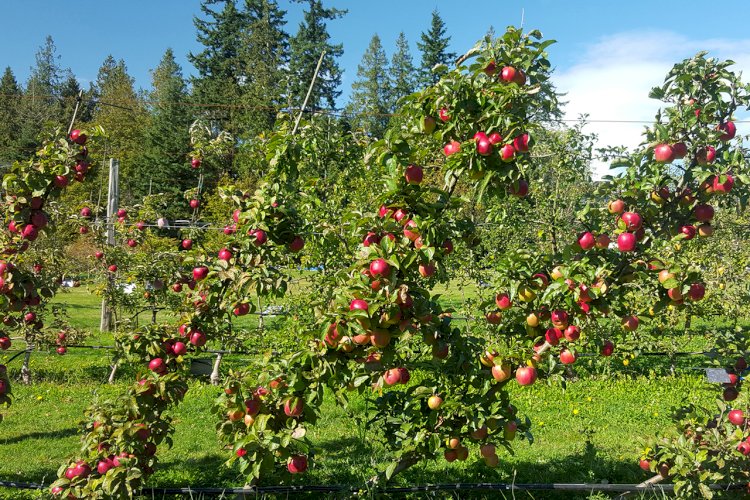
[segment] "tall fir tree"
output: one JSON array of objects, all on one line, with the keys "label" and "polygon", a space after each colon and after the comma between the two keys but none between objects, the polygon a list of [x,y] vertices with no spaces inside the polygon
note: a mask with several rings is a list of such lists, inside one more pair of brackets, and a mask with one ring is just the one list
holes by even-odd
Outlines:
[{"label": "tall fir tree", "polygon": [[413,93],[416,89],[418,78],[417,72],[413,64],[413,60],[405,34],[401,32],[396,42],[396,49],[392,57],[390,70],[391,76],[391,110],[395,110],[398,100],[405,96]]},{"label": "tall fir tree", "polygon": [[19,146],[27,157],[39,144],[40,134],[47,127],[61,126],[63,121],[60,115],[60,104],[58,99],[62,75],[56,48],[52,37],[47,36],[44,45],[41,46],[36,54],[36,64],[32,67],[24,92],[24,98],[19,107]]},{"label": "tall fir tree", "polygon": [[333,8],[328,9],[324,8],[321,0],[294,0],[299,3],[308,3],[308,9],[304,11],[304,18],[299,27],[298,31],[290,40],[291,57],[289,67],[289,78],[288,91],[290,105],[297,108],[302,105],[313,77],[321,52],[326,51],[308,103],[308,109],[335,108],[335,100],[341,93],[340,88],[342,76],[342,71],[336,59],[343,55],[343,44],[331,44],[326,21],[340,19],[347,11]]},{"label": "tall fir tree", "polygon": [[103,127],[107,134],[107,140],[102,149],[102,154],[108,158],[120,159],[120,191],[122,202],[126,204],[133,199],[131,184],[134,180],[136,160],[143,142],[144,129],[147,123],[148,115],[134,87],[134,80],[128,73],[124,60],[117,61],[110,55],[105,60],[99,70],[95,90],[97,102],[93,112],[92,122]]},{"label": "tall fir tree", "polygon": [[22,91],[10,67],[7,66],[0,81],[0,169],[25,155],[19,148],[18,138],[19,126],[19,110],[21,103]]},{"label": "tall fir tree", "polygon": [[272,129],[278,112],[283,103],[283,83],[286,79],[286,68],[289,62],[289,35],[284,31],[286,12],[280,9],[276,0],[245,0],[245,13],[248,23],[242,34],[240,57],[242,73],[245,77],[242,86],[243,93],[241,103],[248,107],[243,114],[242,120],[243,126],[240,134],[241,138],[252,138],[264,131]]},{"label": "tall fir tree", "polygon": [[241,69],[245,66],[240,59],[240,53],[243,40],[243,31],[247,23],[246,15],[238,8],[236,0],[202,0],[200,7],[202,17],[195,16],[194,23],[197,30],[197,41],[204,47],[201,52],[188,54],[188,59],[196,68],[198,75],[192,79],[193,95],[194,100],[201,104],[218,104],[218,107],[203,107],[203,117],[213,121],[221,128],[236,135],[240,128],[239,117],[240,113],[236,113],[234,107],[241,101],[242,91],[241,86],[245,79]]},{"label": "tall fir tree", "polygon": [[388,69],[388,61],[379,37],[376,33],[372,39],[358,67],[357,79],[352,85],[352,92],[350,101],[346,108],[347,113],[353,115],[351,122],[354,127],[363,129],[369,134],[376,137],[381,137],[389,121],[387,114],[391,111],[391,92]]},{"label": "tall fir tree", "polygon": [[418,47],[422,53],[422,57],[420,71],[420,80],[423,85],[431,85],[435,83],[439,80],[439,75],[432,72],[434,66],[440,64],[445,64],[449,66],[454,62],[457,57],[455,53],[448,52],[448,48],[450,43],[450,37],[446,35],[446,25],[440,16],[438,10],[432,11],[431,25],[429,31],[421,33],[421,41],[417,43]]},{"label": "tall fir tree", "polygon": [[[188,102],[188,94],[181,68],[175,59],[173,50],[169,47],[164,54],[159,64],[152,72],[152,88],[148,95],[150,116],[143,133],[143,142],[137,153],[130,182],[131,188],[136,199],[148,194],[162,193],[166,194],[165,205],[179,207],[182,192],[197,185],[198,174],[190,169],[188,155],[190,148],[189,128],[193,118]],[[173,216],[186,214],[175,211],[164,215]]]}]

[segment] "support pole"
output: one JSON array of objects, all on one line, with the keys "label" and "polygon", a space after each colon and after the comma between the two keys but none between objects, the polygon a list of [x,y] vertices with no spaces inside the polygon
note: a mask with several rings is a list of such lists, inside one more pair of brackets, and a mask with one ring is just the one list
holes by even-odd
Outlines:
[{"label": "support pole", "polygon": [[321,54],[319,59],[314,73],[306,96],[301,109],[295,123],[292,133],[292,135],[295,135],[299,125],[301,119],[313,89],[316,79],[324,58],[326,51],[324,50]]},{"label": "support pole", "polygon": [[[109,185],[107,205],[107,246],[115,246],[115,235],[114,222],[118,208],[119,192],[118,188],[119,168],[119,160],[114,159],[110,159],[109,172]],[[105,296],[102,302],[100,328],[101,332],[112,331],[113,327],[112,320],[113,314]],[[111,293],[115,285],[115,280],[114,275],[110,274],[108,286]]]}]

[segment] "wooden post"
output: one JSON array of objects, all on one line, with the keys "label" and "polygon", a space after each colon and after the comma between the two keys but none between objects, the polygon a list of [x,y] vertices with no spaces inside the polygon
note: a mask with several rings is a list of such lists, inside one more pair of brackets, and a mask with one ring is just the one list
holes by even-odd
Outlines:
[{"label": "wooden post", "polygon": [[[117,216],[119,193],[118,187],[119,167],[119,160],[114,159],[110,159],[109,172],[109,185],[107,205],[107,246],[115,246],[115,238],[114,221]],[[100,331],[112,331],[114,325],[112,323],[112,311],[105,298],[102,302],[100,326]],[[114,276],[110,273],[108,286],[111,292],[115,285]]]},{"label": "wooden post", "polygon": [[291,135],[295,135],[299,125],[301,119],[313,89],[319,71],[323,60],[326,53],[325,49],[321,54],[319,59],[313,76],[307,93],[305,98],[301,109],[297,118]]}]

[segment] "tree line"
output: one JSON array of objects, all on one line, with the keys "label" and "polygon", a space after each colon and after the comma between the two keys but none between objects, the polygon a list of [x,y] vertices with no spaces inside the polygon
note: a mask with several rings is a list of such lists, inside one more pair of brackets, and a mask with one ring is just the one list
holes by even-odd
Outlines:
[{"label": "tree line", "polygon": [[[76,123],[102,125],[109,134],[105,156],[120,159],[121,195],[127,200],[137,200],[150,193],[164,193],[173,200],[197,184],[198,172],[186,172],[190,148],[188,128],[193,121],[201,118],[216,128],[231,132],[236,142],[229,171],[205,172],[208,184],[226,174],[233,177],[252,174],[257,165],[257,148],[250,145],[274,127],[279,112],[300,110],[321,54],[325,53],[306,108],[312,112],[335,110],[341,92],[343,44],[331,39],[327,24],[346,15],[346,10],[325,7],[322,0],[293,0],[304,5],[303,18],[293,35],[287,28],[286,14],[276,0],[203,0],[193,22],[202,50],[187,55],[197,74],[186,78],[171,48],[167,49],[157,67],[153,69],[150,89],[137,89],[124,60],[108,56],[99,69],[96,80],[84,89],[70,69],[62,68],[53,39],[48,36],[38,51],[27,82],[19,83],[11,67],[6,68],[0,81],[0,169],[34,153],[46,128],[68,127],[79,93],[82,98]],[[385,129],[399,99],[434,81],[433,66],[452,63],[456,56],[448,50],[450,38],[438,11],[433,11],[429,29],[420,35],[421,63],[414,63],[405,32],[399,35],[393,55],[389,61],[378,35],[374,35],[361,61],[348,104],[334,118],[342,130],[356,129],[377,138]]]}]

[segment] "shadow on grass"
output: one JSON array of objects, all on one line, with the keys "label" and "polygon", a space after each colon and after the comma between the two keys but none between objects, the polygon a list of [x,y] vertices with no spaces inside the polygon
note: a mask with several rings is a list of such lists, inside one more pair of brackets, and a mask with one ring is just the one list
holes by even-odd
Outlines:
[{"label": "shadow on grass", "polygon": [[4,439],[0,439],[0,444],[14,444],[33,439],[46,439],[65,438],[77,435],[80,431],[80,429],[76,427],[65,428],[65,429],[50,431],[43,431],[27,433]]}]

